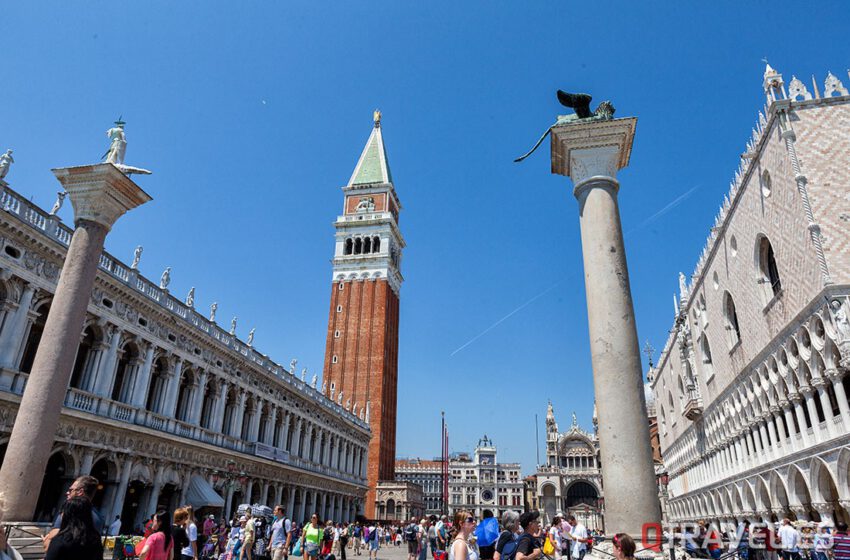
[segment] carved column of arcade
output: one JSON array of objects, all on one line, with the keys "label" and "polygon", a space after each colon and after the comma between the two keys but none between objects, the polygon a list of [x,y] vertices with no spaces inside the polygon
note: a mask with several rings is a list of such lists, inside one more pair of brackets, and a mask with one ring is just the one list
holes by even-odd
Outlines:
[{"label": "carved column of arcade", "polygon": [[251,420],[248,432],[248,442],[254,442],[258,441],[258,437],[261,413],[263,406],[263,402],[260,398],[255,398],[253,406],[251,410]]},{"label": "carved column of arcade", "polygon": [[830,439],[838,435],[834,420],[833,411],[827,390],[827,380],[820,376],[820,372],[818,372],[819,376],[812,378],[812,384],[817,392],[824,414],[828,436]]},{"label": "carved column of arcade", "polygon": [[4,490],[7,521],[29,521],[34,514],[65,397],[65,390],[55,390],[68,386],[83,325],[106,235],[114,223],[123,213],[150,200],[149,196],[111,163],[71,168],[55,169],[54,173],[71,199],[75,215],[75,227],[42,336],[19,408],[0,473],[0,487]]},{"label": "carved column of arcade", "polygon": [[277,424],[277,419],[279,411],[279,407],[276,405],[271,405],[271,413],[267,418],[265,424],[263,443],[274,447],[276,443],[274,436],[275,428]]},{"label": "carved column of arcade", "polygon": [[165,467],[165,464],[160,464],[157,468],[154,478],[153,484],[146,509],[146,517],[156,512],[157,508],[159,495],[161,491]]},{"label": "carved column of arcade", "polygon": [[270,484],[268,481],[263,481],[261,493],[260,504],[264,505],[268,505],[269,492]]},{"label": "carved column of arcade", "polygon": [[802,447],[808,447],[811,443],[811,438],[806,427],[805,414],[803,410],[803,397],[798,393],[790,393],[789,399],[793,405],[796,419],[799,427],[802,440]]},{"label": "carved column of arcade", "polygon": [[283,427],[279,435],[279,438],[277,442],[275,442],[275,446],[279,449],[288,451],[286,447],[290,427],[291,415],[290,411],[285,411],[283,421]]},{"label": "carved column of arcade", "polygon": [[286,508],[286,515],[290,517],[293,521],[298,521],[298,519],[294,519],[296,512],[294,511],[295,507],[295,499],[296,485],[290,485],[288,490],[288,494]]},{"label": "carved column of arcade", "polygon": [[108,324],[104,326],[105,337],[107,342],[105,352],[99,361],[98,367],[95,373],[93,392],[98,395],[108,399],[111,395],[115,378],[114,378],[118,360],[118,350],[123,334],[122,330],[116,326]]},{"label": "carved column of arcade", "polygon": [[230,384],[222,380],[216,400],[213,415],[213,419],[209,427],[209,429],[220,434],[223,429],[225,407]]},{"label": "carved column of arcade", "polygon": [[825,374],[832,386],[837,399],[843,426],[846,431],[850,431],[850,407],[848,407],[848,401],[842,380],[845,371],[835,368],[825,370]]},{"label": "carved column of arcade", "polygon": [[209,374],[207,370],[201,370],[196,386],[193,392],[188,422],[197,427],[200,423],[204,402],[204,398],[206,391],[207,384],[209,380]]},{"label": "carved column of arcade", "polygon": [[243,421],[244,421],[244,412],[248,394],[246,390],[240,388],[239,395],[239,400],[237,408],[235,412],[234,422],[232,423],[230,436],[237,438],[241,437]]},{"label": "carved column of arcade", "polygon": [[[127,455],[121,465],[121,474],[119,480],[119,482],[111,508],[113,515],[120,515],[123,509],[124,502],[129,484],[130,475],[133,461],[132,457]],[[122,523],[131,523],[131,520],[122,520]]]},{"label": "carved column of arcade", "polygon": [[163,395],[163,402],[160,404],[159,413],[168,418],[174,418],[181,381],[183,365],[183,360],[179,356],[175,356],[173,366],[171,370],[165,395]]},{"label": "carved column of arcade", "polygon": [[156,348],[155,344],[151,342],[141,341],[140,344],[145,350],[145,356],[143,364],[136,372],[135,376],[131,401],[133,406],[137,408],[144,408],[146,404],[147,396]]},{"label": "carved column of arcade", "polygon": [[303,419],[301,416],[297,416],[293,435],[291,444],[291,448],[290,453],[297,457],[301,456],[301,451],[300,446],[301,438],[303,427]]},{"label": "carved column of arcade", "polygon": [[800,449],[800,444],[796,438],[795,427],[795,407],[792,401],[788,400],[783,402],[781,405],[783,413],[784,422],[788,429],[790,436],[789,440],[791,449],[795,451]]},{"label": "carved column of arcade", "polygon": [[[33,284],[25,283],[19,301],[10,317],[7,312],[6,324],[0,337],[0,367],[8,369],[17,369],[19,356],[21,351],[32,305],[33,298],[36,292],[36,288]],[[8,390],[11,386],[11,378],[4,375],[2,381],[2,389]]]}]

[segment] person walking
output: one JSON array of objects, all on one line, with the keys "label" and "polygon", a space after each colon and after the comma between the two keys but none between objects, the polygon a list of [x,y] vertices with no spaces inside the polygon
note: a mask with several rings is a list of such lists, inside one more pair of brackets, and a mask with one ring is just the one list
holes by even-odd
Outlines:
[{"label": "person walking", "polygon": [[634,556],[636,548],[635,542],[629,535],[622,533],[618,533],[613,537],[612,542],[615,556],[617,560],[634,560]]},{"label": "person walking", "polygon": [[448,556],[449,560],[479,560],[479,553],[477,549],[470,544],[470,537],[473,533],[476,525],[475,520],[471,512],[464,510],[460,510],[455,514],[452,529],[453,537]]},{"label": "person walking", "polygon": [[253,549],[256,537],[256,524],[250,508],[248,508],[245,513],[245,524],[242,531],[242,542],[239,556],[240,560],[252,560],[253,556]]},{"label": "person walking", "polygon": [[318,514],[314,513],[311,517],[310,522],[304,526],[301,536],[301,548],[303,552],[303,556],[304,560],[314,560],[318,558],[323,537],[323,530],[320,524]]},{"label": "person walking", "polygon": [[342,527],[339,534],[340,550],[340,560],[347,560],[347,549],[350,538],[351,531],[351,527],[348,523],[344,523]]},{"label": "person walking", "polygon": [[171,515],[166,511],[162,510],[154,514],[151,526],[151,533],[145,540],[141,552],[139,556],[140,560],[173,560],[174,556],[174,543],[172,537]]},{"label": "person walking", "polygon": [[833,542],[832,551],[834,560],[850,560],[850,536],[848,533],[848,525],[844,522],[840,521],[836,523],[836,531],[833,537]]},{"label": "person walking", "polygon": [[419,541],[419,529],[417,521],[414,517],[404,528],[401,534],[403,533],[404,540],[407,546],[407,556],[408,560],[416,560],[418,555]]},{"label": "person walking", "polygon": [[379,529],[380,525],[376,526],[373,522],[367,529],[368,533],[364,530],[365,538],[368,542],[367,544],[369,553],[369,558],[372,560],[376,560],[378,551],[380,546],[380,538]]},{"label": "person walking", "polygon": [[92,504],[88,498],[81,496],[76,496],[68,499],[62,507],[61,522],[60,529],[51,540],[45,556],[45,560],[60,560],[72,558],[76,560],[103,560],[103,549],[99,532],[95,528],[92,517]]},{"label": "person walking", "polygon": [[447,541],[448,533],[446,525],[448,520],[446,515],[442,515],[440,519],[437,523],[436,529],[437,541],[437,550],[443,551],[446,550]]},{"label": "person walking", "polygon": [[198,535],[198,531],[194,516],[194,510],[191,505],[187,505],[182,508],[186,513],[186,519],[183,526],[185,530],[188,543],[183,546],[180,550],[181,556],[181,560],[198,560],[199,556]]},{"label": "person walking", "polygon": [[563,546],[563,542],[561,530],[561,517],[556,515],[552,520],[552,524],[547,533],[547,537],[551,543],[554,551],[553,553],[555,560],[560,560]]},{"label": "person walking", "polygon": [[417,535],[418,545],[418,560],[427,560],[427,555],[429,540],[428,532],[430,523],[428,518],[422,518],[418,527]]},{"label": "person walking", "polygon": [[497,541],[500,533],[499,528],[498,521],[494,518],[493,513],[490,509],[484,509],[482,513],[482,520],[477,526],[475,532],[475,541],[478,548],[481,560],[493,560]]},{"label": "person walking", "polygon": [[363,529],[360,523],[360,521],[356,521],[354,525],[353,532],[353,546],[355,555],[360,556],[361,552]]},{"label": "person walking", "polygon": [[429,517],[428,538],[428,542],[430,546],[430,550],[432,557],[437,549],[437,538],[436,529],[437,517],[433,514]]},{"label": "person walking", "polygon": [[575,560],[583,560],[587,550],[587,545],[590,541],[587,529],[582,522],[576,520],[575,516],[569,514],[568,521],[573,527],[570,537],[573,542],[571,553],[571,557]]},{"label": "person walking", "polygon": [[800,540],[798,532],[791,524],[789,518],[784,518],[781,523],[781,527],[778,533],[781,545],[781,555],[783,560],[800,560],[799,548]]},{"label": "person walking", "polygon": [[284,513],[283,505],[278,505],[274,508],[273,515],[273,521],[271,527],[271,542],[272,560],[282,560],[286,557],[288,550],[289,533],[286,527],[286,519]]}]

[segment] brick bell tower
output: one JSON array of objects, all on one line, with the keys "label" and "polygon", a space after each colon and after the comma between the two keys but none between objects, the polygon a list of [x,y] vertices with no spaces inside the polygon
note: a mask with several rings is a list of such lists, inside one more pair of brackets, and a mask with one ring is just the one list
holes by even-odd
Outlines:
[{"label": "brick bell tower", "polygon": [[365,503],[365,516],[375,519],[375,490],[379,480],[393,480],[396,440],[399,304],[399,293],[403,278],[400,271],[401,254],[405,244],[398,226],[400,204],[393,185],[382,135],[380,111],[375,111],[373,128],[348,184],[342,188],[344,195],[343,211],[334,224],[336,229],[331,298],[323,378],[328,397],[340,403],[370,424],[372,435],[368,453],[367,477],[369,489]]}]

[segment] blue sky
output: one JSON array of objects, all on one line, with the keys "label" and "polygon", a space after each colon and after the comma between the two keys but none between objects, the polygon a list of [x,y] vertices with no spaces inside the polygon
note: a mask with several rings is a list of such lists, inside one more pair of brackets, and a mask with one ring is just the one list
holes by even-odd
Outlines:
[{"label": "blue sky", "polygon": [[256,326],[256,347],[286,364],[294,355],[313,372],[322,367],[329,301],[334,219],[341,209],[341,191],[369,134],[373,108],[381,108],[389,160],[402,205],[401,227],[408,245],[404,255],[399,376],[398,456],[438,455],[440,409],[447,410],[452,450],[469,450],[484,432],[500,447],[502,460],[522,461],[525,473],[535,464],[534,413],[542,420],[550,398],[563,428],[573,410],[589,428],[593,399],[577,212],[568,179],[549,174],[547,145],[521,165],[512,163],[563,110],[554,98],[556,88],[588,91],[598,101],[611,98],[619,115],[640,118],[630,167],[622,171],[620,198],[640,339],[661,348],[670,327],[677,272],[690,274],[762,102],[763,56],[787,78],[822,81],[830,69],[848,84],[850,12],[844,3],[722,2],[709,3],[509,2],[156,2],[8,3],[0,20],[0,46],[3,53],[1,148],[13,147],[16,161],[7,179],[15,189],[49,209],[58,187],[49,168],[95,162],[108,147],[104,132],[119,114],[127,121],[127,163],[155,170],[138,181],[155,200],[121,219],[107,240],[107,250],[129,262],[136,244],[145,246],[141,269],[151,279],[172,266],[172,293],[182,295],[195,285],[198,308],[218,300],[221,324],[238,314],[241,335]]}]

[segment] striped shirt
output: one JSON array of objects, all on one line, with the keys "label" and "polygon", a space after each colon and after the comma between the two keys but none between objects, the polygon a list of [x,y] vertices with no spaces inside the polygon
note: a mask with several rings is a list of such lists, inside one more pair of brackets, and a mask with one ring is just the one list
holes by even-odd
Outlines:
[{"label": "striped shirt", "polygon": [[833,535],[833,552],[834,560],[850,560],[850,535],[845,532],[838,532]]}]

